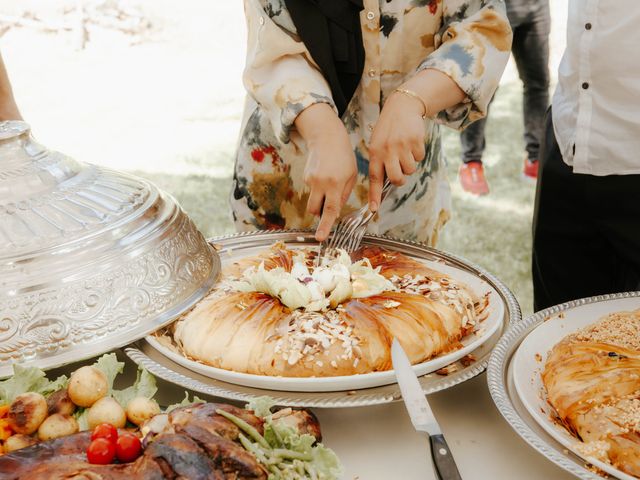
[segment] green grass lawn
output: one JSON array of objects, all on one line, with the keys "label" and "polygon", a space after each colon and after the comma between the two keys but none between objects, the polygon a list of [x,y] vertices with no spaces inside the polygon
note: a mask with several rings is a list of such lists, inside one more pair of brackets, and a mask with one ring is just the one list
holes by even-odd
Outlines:
[{"label": "green grass lawn", "polygon": [[[532,311],[532,290],[530,277],[531,223],[534,187],[522,181],[524,150],[522,135],[521,88],[520,83],[510,83],[502,86],[493,105],[487,129],[487,150],[485,154],[486,173],[491,187],[491,194],[481,198],[471,196],[460,190],[457,179],[457,172],[460,162],[459,136],[456,132],[445,129],[444,134],[445,149],[449,164],[449,171],[453,197],[453,217],[442,234],[439,248],[467,258],[494,273],[515,293],[525,314]],[[213,236],[233,232],[227,201],[232,172],[235,139],[230,139],[228,148],[198,156],[175,159],[183,166],[208,166],[216,175],[170,175],[140,171],[134,172],[148,178],[176,197],[206,236]]]},{"label": "green grass lawn", "polygon": [[482,266],[499,277],[515,294],[525,315],[531,313],[533,304],[531,278],[531,223],[535,190],[535,185],[524,182],[522,172],[525,154],[524,150],[521,101],[521,83],[512,83],[502,86],[496,97],[487,126],[487,149],[484,156],[485,170],[492,192],[487,196],[479,198],[463,192],[457,180],[457,173],[460,163],[460,145],[458,132],[445,131],[444,142],[449,165],[449,177],[452,185],[453,203],[453,217],[442,234],[438,248],[458,254]]}]

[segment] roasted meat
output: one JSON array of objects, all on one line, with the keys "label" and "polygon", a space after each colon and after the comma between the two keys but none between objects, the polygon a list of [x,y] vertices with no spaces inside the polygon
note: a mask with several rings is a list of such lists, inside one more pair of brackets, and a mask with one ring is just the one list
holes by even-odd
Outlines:
[{"label": "roasted meat", "polygon": [[[90,465],[87,461],[85,452],[90,442],[90,433],[84,432],[31,446],[0,457],[0,480],[56,480],[60,479],[87,480],[111,480],[115,479],[140,480],[180,479],[189,480],[266,480],[267,474],[263,466],[237,442],[239,430],[235,424],[215,412],[220,408],[242,419],[262,434],[264,422],[249,411],[225,404],[202,403],[176,409],[170,413],[164,431],[159,433],[134,463],[115,465]],[[285,409],[277,414],[281,419],[305,432],[320,438],[319,426],[315,417],[304,411]]]},{"label": "roasted meat", "polygon": [[263,434],[263,421],[248,411],[231,405],[225,404],[204,403],[176,409],[169,414],[169,424],[176,433],[181,433],[192,439],[207,453],[214,463],[216,470],[221,471],[225,476],[219,478],[258,479],[266,478],[265,470],[257,461],[254,456],[250,454],[236,442],[240,432],[237,426],[225,418],[217,414],[216,409],[224,410],[243,420]]},{"label": "roasted meat", "polygon": [[169,423],[175,428],[189,424],[195,424],[209,431],[214,434],[229,440],[237,440],[240,429],[234,424],[220,415],[216,414],[216,410],[220,409],[232,414],[248,423],[255,428],[261,433],[263,432],[263,424],[262,420],[246,410],[226,404],[208,403],[204,403],[175,409],[169,415]]},{"label": "roasted meat", "polygon": [[322,437],[319,422],[316,416],[311,411],[305,410],[293,410],[290,408],[285,408],[276,412],[272,417],[290,426],[302,434],[308,434],[313,436],[318,442],[322,442]]},{"label": "roasted meat", "polygon": [[182,433],[195,441],[207,453],[218,470],[221,469],[224,474],[221,478],[234,478],[233,475],[238,475],[238,478],[264,478],[264,471],[253,455],[236,443],[212,433],[206,429],[195,424],[187,424],[187,425],[179,427],[178,432]]},{"label": "roasted meat", "polygon": [[54,478],[67,478],[66,474],[55,477],[58,468],[63,467],[66,473],[72,471],[79,466],[87,466],[85,453],[90,441],[90,432],[84,432],[37,444],[0,457],[0,480],[29,478],[35,480]]},{"label": "roasted meat", "polygon": [[162,434],[147,448],[142,458],[154,459],[160,467],[167,478],[183,478],[193,480],[221,480],[225,478],[222,472],[218,471],[214,463],[198,444],[188,436],[179,433],[175,434]]}]

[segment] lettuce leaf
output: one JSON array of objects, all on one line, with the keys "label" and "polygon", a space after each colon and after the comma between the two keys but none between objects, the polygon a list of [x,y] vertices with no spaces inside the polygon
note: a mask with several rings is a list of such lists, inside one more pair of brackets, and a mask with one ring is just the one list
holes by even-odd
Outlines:
[{"label": "lettuce leaf", "polygon": [[319,480],[332,480],[341,478],[343,474],[343,468],[335,452],[320,443],[315,446],[312,450],[312,455],[313,459],[310,463],[314,468]]},{"label": "lettuce leaf", "polygon": [[156,381],[154,376],[149,373],[146,369],[138,368],[137,375],[135,383],[131,386],[122,390],[112,390],[111,394],[115,400],[117,400],[122,407],[126,408],[129,402],[136,397],[144,397],[150,399],[154,396],[157,391]]},{"label": "lettuce leaf", "polygon": [[118,361],[115,353],[102,355],[102,356],[92,365],[102,371],[107,376],[108,390],[110,394],[113,389],[113,385],[117,375],[123,372],[125,364],[126,363]]},{"label": "lettuce leaf", "polygon": [[[264,419],[264,438],[273,450],[283,449],[292,451],[300,454],[308,460],[295,459],[290,463],[294,465],[299,464],[307,473],[314,472],[312,477],[321,480],[336,480],[342,477],[343,469],[337,456],[333,451],[320,443],[316,443],[316,438],[308,434],[301,434],[292,426],[283,421],[274,420],[271,410],[275,403],[273,399],[267,396],[261,396],[250,401],[245,408],[253,411],[256,416]],[[295,468],[280,470],[277,476],[272,473],[274,479],[291,480],[303,480],[310,477],[308,475],[296,473]]]},{"label": "lettuce leaf", "polygon": [[79,427],[79,431],[84,431],[89,429],[88,416],[89,408],[78,408],[73,415],[77,422]]},{"label": "lettuce leaf", "polygon": [[165,409],[164,413],[168,413],[177,408],[188,406],[197,403],[205,403],[205,401],[199,398],[195,394],[191,400],[189,398],[189,394],[186,390],[184,399],[180,402],[169,406]]},{"label": "lettuce leaf", "polygon": [[[316,439],[312,435],[306,434],[301,434],[293,427],[277,420],[272,420],[271,415],[265,420],[264,433],[264,437],[272,448],[277,449],[284,449],[296,452],[310,459],[302,462],[306,472],[314,471],[315,477],[319,480],[336,480],[342,477],[343,469],[337,456],[333,451],[320,443],[316,443]],[[297,476],[293,474],[290,479],[304,479],[308,476]]]},{"label": "lettuce leaf", "polygon": [[17,364],[13,365],[14,375],[6,380],[0,382],[0,404],[11,403],[18,395],[28,392],[34,392],[46,395],[66,387],[69,379],[63,375],[52,381],[46,378],[45,372],[36,367],[27,367]]},{"label": "lettuce leaf", "polygon": [[257,417],[264,418],[271,414],[271,409],[276,405],[274,400],[268,396],[261,396],[251,400],[246,406],[245,409],[252,410]]}]

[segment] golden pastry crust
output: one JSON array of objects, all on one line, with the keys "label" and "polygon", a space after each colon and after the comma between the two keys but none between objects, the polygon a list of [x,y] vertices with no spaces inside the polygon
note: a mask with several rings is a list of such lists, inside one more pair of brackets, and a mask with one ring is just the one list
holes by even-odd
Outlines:
[{"label": "golden pastry crust", "polygon": [[581,451],[588,452],[629,474],[640,478],[640,309],[632,312],[616,312],[594,324],[566,337],[553,348],[548,357],[542,376],[548,401],[557,414],[560,421],[569,431],[585,443],[581,447]]},{"label": "golden pastry crust", "polygon": [[[281,267],[288,271],[292,269],[294,252],[279,244],[262,254],[230,265],[223,270],[223,282],[192,310],[173,325],[169,331],[181,352],[188,357],[212,366],[238,372],[262,375],[294,377],[322,377],[348,375],[391,369],[390,347],[394,337],[398,339],[414,364],[460,347],[460,340],[474,328],[488,313],[486,297],[478,298],[467,287],[411,258],[376,247],[365,247],[352,256],[354,261],[365,258],[398,288],[367,298],[351,298],[332,310],[321,312],[291,311],[277,299],[263,293],[230,291],[224,287],[224,278],[237,278],[249,267],[263,263],[266,270]],[[315,252],[309,250],[305,252],[307,263],[312,264]]]}]

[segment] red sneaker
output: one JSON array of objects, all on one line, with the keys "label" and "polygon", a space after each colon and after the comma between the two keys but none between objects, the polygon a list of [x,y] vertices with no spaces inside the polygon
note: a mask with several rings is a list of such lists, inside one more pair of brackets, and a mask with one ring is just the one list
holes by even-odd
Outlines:
[{"label": "red sneaker", "polygon": [[489,186],[485,178],[482,161],[473,161],[472,162],[464,163],[459,170],[459,180],[463,190],[475,195],[485,195],[489,193]]},{"label": "red sneaker", "polygon": [[535,183],[537,181],[538,173],[538,160],[530,160],[529,158],[525,158],[523,174],[525,180]]}]

